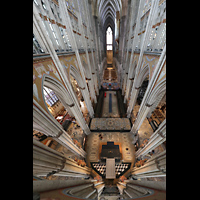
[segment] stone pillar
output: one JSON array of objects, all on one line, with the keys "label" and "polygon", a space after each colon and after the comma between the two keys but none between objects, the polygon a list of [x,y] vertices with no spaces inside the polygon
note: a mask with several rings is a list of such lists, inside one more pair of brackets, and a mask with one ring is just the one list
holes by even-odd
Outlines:
[{"label": "stone pillar", "polygon": [[[139,75],[142,62],[144,51],[146,50],[147,44],[148,43],[152,28],[153,19],[155,18],[157,9],[158,7],[159,0],[155,0],[153,1],[152,2],[152,3],[149,16],[148,19],[146,27],[141,44],[141,48],[139,57],[136,69],[135,77],[139,77],[137,76]],[[135,78],[133,85],[134,87],[137,80],[137,78]],[[132,112],[131,106],[129,109],[129,118],[130,116],[130,112],[131,114],[130,109]],[[140,27],[137,27],[137,31],[138,29]],[[135,45],[135,41],[134,44],[132,45]],[[139,8],[142,9],[142,8],[143,7]],[[132,102],[132,100],[129,101]],[[137,40],[136,38],[135,40]],[[138,21],[137,22],[138,24]],[[127,94],[128,96],[128,93]]]},{"label": "stone pillar", "polygon": [[121,16],[120,21],[120,30],[119,45],[119,56],[120,54],[119,59],[120,64],[121,64],[123,59],[124,50],[123,46],[124,48],[125,36],[125,32],[126,28],[125,30],[126,22],[126,16],[124,15],[125,16]]},{"label": "stone pillar", "polygon": [[[137,132],[135,131],[139,129],[139,126],[137,127],[138,120],[140,120],[144,113],[144,110],[146,110],[145,115],[146,117],[148,113],[154,111],[150,107],[154,104],[152,102],[148,102],[152,95],[152,92],[156,84],[156,82],[164,65],[166,58],[166,44],[165,46],[162,53],[156,66],[153,74],[147,88],[141,104],[140,107],[137,118],[133,126],[136,126],[131,128],[133,128],[131,132]],[[140,88],[141,84],[140,86],[137,85],[139,81],[140,80],[134,80],[132,88],[130,102],[127,111],[127,117],[131,118],[130,117],[131,113],[135,105],[136,100],[138,95],[139,90],[134,90]],[[149,108],[148,111],[146,107],[147,107]],[[157,103],[159,103],[158,101]],[[163,94],[164,96],[164,93]],[[141,123],[140,124],[141,126]]]},{"label": "stone pillar", "polygon": [[[51,57],[59,73],[61,78],[69,93],[75,105],[74,109],[75,109],[77,114],[79,117],[76,116],[80,125],[87,134],[91,133],[86,123],[84,121],[84,124],[83,121],[84,119],[82,114],[82,120],[81,118],[80,120],[81,112],[79,106],[79,104],[71,86],[71,84],[66,75],[62,65],[57,55],[50,39],[47,35],[46,31],[43,25],[37,9],[35,4],[33,1],[33,22],[35,29],[40,36],[41,39],[46,47],[46,48],[50,54]],[[90,95],[85,95],[88,96]],[[92,112],[91,114],[93,114]],[[87,107],[88,109],[88,106]]]},{"label": "stone pillar", "polygon": [[134,108],[136,102],[140,87],[135,87],[133,82],[132,90],[131,91],[131,95],[129,103],[127,110],[127,117],[130,118],[131,114],[133,109],[131,108]]},{"label": "stone pillar", "polygon": [[78,147],[73,143],[72,139],[63,128],[61,124],[59,124],[59,122],[51,116],[49,115],[34,101],[33,108],[33,129],[37,130],[46,135],[52,137],[59,143],[68,149],[75,154],[82,157],[86,157],[86,153],[83,149]]},{"label": "stone pillar", "polygon": [[132,174],[134,177],[135,178],[140,178],[155,177],[159,177],[166,176],[166,150],[156,155],[147,161],[143,166],[139,167],[140,168],[134,167],[132,170]]},{"label": "stone pillar", "polygon": [[91,197],[95,192],[97,196],[97,191],[95,187],[94,189],[94,184],[92,183],[88,183],[83,185],[72,187],[74,188],[69,188],[67,191],[69,195],[72,195],[80,198],[91,199]]},{"label": "stone pillar", "polygon": [[130,132],[134,134],[138,131],[140,127],[147,115],[150,109],[150,105],[146,104],[146,105],[141,106],[138,113],[137,117],[132,127]]},{"label": "stone pillar", "polygon": [[135,198],[145,197],[147,195],[151,194],[151,191],[147,188],[136,185],[138,184],[136,182],[135,184],[130,181],[132,180],[124,180],[124,182],[117,182],[120,184],[117,184],[118,187],[121,195],[125,198],[127,198],[127,197],[132,199]]},{"label": "stone pillar", "polygon": [[130,184],[135,185],[133,184],[145,187],[153,188],[154,189],[166,191],[166,182],[155,181],[151,181],[137,180],[125,180],[126,185],[127,184]]},{"label": "stone pillar", "polygon": [[137,149],[139,150],[135,153],[136,157],[136,158],[141,157],[142,159],[144,155],[145,156],[148,153],[155,149],[155,148],[161,144],[165,141],[166,141],[166,118],[159,126],[157,130],[153,133],[149,139],[149,140],[146,146],[143,148]]},{"label": "stone pillar", "polygon": [[67,158],[61,153],[55,150],[54,150],[38,141],[34,139],[33,140],[33,174],[37,176],[47,176],[54,175],[63,176],[78,177],[82,177],[84,178],[89,177],[90,173],[90,169],[87,167],[82,167],[78,165],[75,161],[69,158]]},{"label": "stone pillar", "polygon": [[[145,1],[141,0],[139,5],[137,17],[136,23],[135,32],[132,44],[131,51],[131,55],[129,63],[126,64],[130,66],[126,66],[128,69],[128,78],[126,83],[124,83],[128,86],[126,86],[127,90],[126,88],[126,94],[124,99],[125,101],[129,99],[128,98],[130,87],[131,81],[128,79],[133,77],[130,77],[131,68],[135,66],[132,66],[132,62],[134,54],[135,46],[136,46],[136,42],[138,39],[138,34],[140,26],[141,17],[143,8],[144,8],[144,5]],[[131,24],[130,24],[131,26],[129,34],[129,40],[131,40],[131,36],[132,30],[133,21],[131,19]]]},{"label": "stone pillar", "polygon": [[93,17],[94,19],[95,35],[95,39],[97,52],[96,55],[97,53],[97,64],[100,64],[100,51],[99,47],[100,49],[98,42],[98,17],[94,15]]},{"label": "stone pillar", "polygon": [[102,182],[97,183],[99,182],[95,183],[94,185],[97,191],[97,196],[99,197],[101,194],[105,186],[106,185]]},{"label": "stone pillar", "polygon": [[[88,65],[89,70],[89,74],[85,75],[86,76],[90,78],[91,80],[90,82],[89,80],[88,86],[89,84],[89,89],[92,101],[95,101],[93,102],[97,103],[96,97],[94,89],[94,81],[92,75],[92,69],[89,57],[87,44],[83,28],[83,24],[82,19],[80,13],[77,13],[78,17],[79,27],[81,34],[82,41],[84,49],[86,53],[86,57]],[[79,8],[79,12],[81,12],[80,9],[78,2],[77,4]],[[87,33],[88,31],[88,26],[87,28]]]},{"label": "stone pillar", "polygon": [[59,0],[59,7],[61,15],[63,22],[63,24],[67,27],[68,27],[69,38],[72,46],[72,48],[75,52],[78,63],[79,68],[81,76],[82,76],[84,87],[85,88],[83,94],[86,105],[91,118],[93,118],[94,114],[94,110],[93,109],[92,104],[89,97],[90,96],[89,93],[86,82],[85,81],[86,78],[84,72],[82,64],[79,53],[75,38],[72,27],[70,19],[67,8],[65,1],[66,0]]},{"label": "stone pillar", "polygon": [[52,190],[56,190],[62,188],[68,188],[66,191],[70,197],[70,195],[77,197],[87,199],[95,199],[100,196],[101,193],[105,184],[102,183],[104,182],[96,183],[96,180],[66,180],[45,180],[39,181],[41,180],[37,181],[33,181],[33,193],[47,192]]},{"label": "stone pillar", "polygon": [[88,31],[90,40],[89,41],[91,45],[91,52],[92,56],[93,70],[95,71],[92,71],[92,76],[94,80],[95,88],[97,95],[99,95],[99,90],[97,85],[99,81],[98,76],[98,72],[97,63],[95,63],[95,61],[94,56],[98,55],[96,54],[97,50],[96,45],[96,29],[92,28],[95,26],[94,23],[93,19],[91,3],[93,2],[89,1],[84,1],[86,8],[86,12],[88,12],[88,14],[86,14],[86,16],[88,20],[88,24],[89,26]]},{"label": "stone pillar", "polygon": [[117,186],[121,196],[124,192],[125,187],[126,189],[126,184],[125,186],[122,182],[118,182]]},{"label": "stone pillar", "polygon": [[38,32],[34,23],[33,24],[33,31],[34,35],[42,49],[45,53],[48,53],[48,50],[47,50],[45,45],[40,35],[39,33],[38,35]]},{"label": "stone pillar", "polygon": [[90,184],[95,181],[93,180],[66,180],[68,181],[64,180],[40,180],[36,181],[33,181],[33,192],[43,192],[47,191],[54,190],[67,187],[71,187],[77,185],[81,185]]},{"label": "stone pillar", "polygon": [[[50,5],[48,1],[49,0],[44,0],[46,6],[48,11],[48,14],[51,20],[54,20],[53,24],[51,21],[51,25],[56,33],[57,39],[59,40],[59,44],[61,49],[65,50],[66,49],[65,45],[66,46],[62,37],[61,33],[57,24],[56,23],[57,20],[55,18],[53,13],[52,12],[51,7],[50,9]],[[41,2],[40,0],[39,3]]]}]

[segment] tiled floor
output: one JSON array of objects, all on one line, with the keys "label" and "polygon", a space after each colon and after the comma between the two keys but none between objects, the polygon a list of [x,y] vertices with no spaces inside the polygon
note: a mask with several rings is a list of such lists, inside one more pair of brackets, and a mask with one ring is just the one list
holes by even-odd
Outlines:
[{"label": "tiled floor", "polygon": [[[125,162],[130,162],[134,163],[135,157],[135,150],[134,146],[131,142],[131,137],[129,132],[96,132],[92,132],[87,138],[87,144],[90,144],[86,146],[87,157],[86,158],[87,165],[90,166],[90,162],[97,162],[100,160],[99,155],[99,154],[101,143],[105,143],[109,141],[111,141],[117,144],[120,143],[122,156],[122,161]],[[104,139],[100,140],[99,135],[101,133]]]},{"label": "tiled floor", "polygon": [[[120,117],[118,109],[117,97],[116,96],[116,91],[106,91],[106,97],[104,97],[103,109],[102,116],[103,117]],[[112,113],[109,113],[109,94],[113,95],[112,96]]]},{"label": "tiled floor", "polygon": [[114,130],[119,131],[123,129],[124,130],[129,130],[130,132],[131,127],[130,120],[127,118],[94,118],[91,120],[90,129],[93,130],[99,130],[97,129],[104,130]]}]

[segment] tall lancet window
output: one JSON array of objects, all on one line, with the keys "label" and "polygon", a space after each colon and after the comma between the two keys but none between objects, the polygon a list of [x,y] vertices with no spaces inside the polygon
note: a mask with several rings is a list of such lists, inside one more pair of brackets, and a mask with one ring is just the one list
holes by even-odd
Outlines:
[{"label": "tall lancet window", "polygon": [[112,42],[113,40],[112,31],[110,27],[108,27],[106,33],[106,38],[107,50],[112,50]]}]

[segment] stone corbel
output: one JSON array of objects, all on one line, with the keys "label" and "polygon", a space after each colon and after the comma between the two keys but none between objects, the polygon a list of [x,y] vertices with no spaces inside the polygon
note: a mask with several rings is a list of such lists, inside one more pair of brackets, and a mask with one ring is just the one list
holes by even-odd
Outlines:
[{"label": "stone corbel", "polygon": [[146,102],[145,106],[150,107],[154,104],[151,104],[151,105],[147,103]]},{"label": "stone corbel", "polygon": [[139,87],[135,87],[136,91],[137,90],[141,88],[141,86]]},{"label": "stone corbel", "polygon": [[67,104],[69,107],[73,107],[75,104],[73,103],[69,105]]},{"label": "stone corbel", "polygon": [[83,90],[86,88],[84,87],[82,88],[79,86],[80,89]]}]

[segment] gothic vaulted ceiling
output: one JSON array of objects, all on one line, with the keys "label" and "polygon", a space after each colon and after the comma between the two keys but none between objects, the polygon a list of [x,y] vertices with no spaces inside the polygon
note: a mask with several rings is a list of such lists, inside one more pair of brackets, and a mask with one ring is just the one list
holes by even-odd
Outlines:
[{"label": "gothic vaulted ceiling", "polygon": [[[96,8],[96,13],[101,21],[102,26],[105,26],[105,22],[108,23],[114,24],[116,16],[116,12],[118,11],[120,12],[122,8],[122,4],[121,0],[94,0],[94,4]],[[107,20],[108,19],[110,20]]]}]

